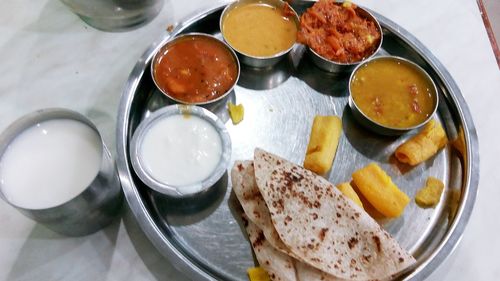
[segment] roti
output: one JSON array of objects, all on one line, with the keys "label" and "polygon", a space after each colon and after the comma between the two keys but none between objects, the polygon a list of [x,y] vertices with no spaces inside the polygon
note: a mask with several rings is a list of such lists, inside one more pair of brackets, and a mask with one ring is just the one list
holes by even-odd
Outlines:
[{"label": "roti", "polygon": [[279,251],[269,244],[264,235],[261,229],[259,229],[256,225],[246,218],[245,214],[243,214],[242,219],[243,219],[248,236],[256,257],[260,265],[268,274],[271,280],[282,281],[298,281],[295,270],[294,259],[287,255]]},{"label": "roti", "polygon": [[[246,229],[257,259],[261,265],[266,271],[275,273],[270,276],[271,280],[278,280],[284,276],[289,276],[286,280],[315,281],[336,281],[341,280],[317,269],[303,262],[299,261],[300,257],[296,257],[281,240],[272,223],[269,211],[256,183],[253,161],[236,161],[231,172],[231,179],[234,192],[243,209],[244,213],[242,216]],[[284,262],[289,265],[289,259],[293,260],[294,270],[296,273],[296,279],[293,279],[288,266],[283,266]],[[279,272],[280,267],[286,272]],[[254,244],[253,241],[261,241]]]},{"label": "roti", "polygon": [[[300,257],[295,256],[281,240],[272,223],[269,211],[263,198],[256,184],[253,161],[236,161],[231,172],[232,186],[235,193],[244,211],[243,218],[248,233],[251,241],[256,240],[251,237],[257,235],[254,233],[262,233],[263,237],[259,239],[264,241],[257,252],[253,244],[255,254],[260,264],[264,263],[263,268],[272,267],[276,274],[276,268],[283,268],[283,266],[274,266],[274,262],[282,263],[285,255],[289,256],[293,259],[294,269],[297,276],[295,280],[306,281],[339,281],[340,279],[323,272],[303,262],[299,261]],[[276,253],[267,247],[273,248],[282,253]],[[274,276],[289,275],[289,272]],[[271,280],[278,280],[276,279],[271,276]]]},{"label": "roti", "polygon": [[309,265],[314,267],[337,278],[352,280],[361,280],[384,279],[406,268],[414,263],[415,259],[407,252],[361,208],[348,199],[329,182],[323,178],[295,164],[260,149],[256,149],[254,158],[255,176],[257,185],[269,211],[272,223],[281,240],[293,254]]},{"label": "roti", "polygon": [[231,173],[232,184],[233,190],[245,213],[248,219],[264,232],[263,233],[266,239],[273,247],[286,254],[293,255],[285,244],[281,240],[272,223],[269,211],[263,198],[256,184],[253,161],[236,161],[232,170]]}]

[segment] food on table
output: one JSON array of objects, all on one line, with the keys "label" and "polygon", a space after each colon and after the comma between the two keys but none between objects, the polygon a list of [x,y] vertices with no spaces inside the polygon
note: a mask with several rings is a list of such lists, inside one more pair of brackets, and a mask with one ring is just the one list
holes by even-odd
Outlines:
[{"label": "food on table", "polygon": [[11,203],[22,208],[31,209],[45,209],[55,207],[71,200],[85,190],[97,175],[101,166],[103,149],[100,136],[97,131],[85,123],[71,119],[51,119],[34,124],[23,131],[13,139],[0,157],[0,185],[1,191],[7,200]]},{"label": "food on table", "polygon": [[264,235],[270,244],[275,248],[285,253],[289,253],[289,249],[284,245],[274,227],[272,224],[270,214],[265,202],[260,192],[255,179],[255,173],[253,161],[236,161],[231,172],[232,188],[242,207],[249,220],[255,224],[263,231]]},{"label": "food on table", "polygon": [[[298,280],[306,280],[313,281],[317,280],[328,281],[339,280],[334,277],[323,272],[305,263],[301,262],[301,258],[290,251],[290,250],[282,241],[272,222],[269,211],[256,183],[255,178],[255,174],[253,161],[236,161],[231,173],[232,187],[244,211],[244,219],[254,224],[256,228],[260,229],[262,232],[266,243],[263,247],[271,247],[293,258]],[[261,255],[257,248],[256,255]],[[276,253],[277,259],[281,258]]]},{"label": "food on table", "polygon": [[235,105],[231,102],[228,103],[228,108],[229,114],[233,124],[236,125],[242,121],[244,116],[244,108],[242,104]]},{"label": "food on table", "polygon": [[343,194],[350,199],[355,203],[362,208],[363,208],[363,205],[358,195],[354,190],[352,186],[351,186],[349,182],[345,182],[337,185],[337,187],[342,193]]},{"label": "food on table", "polygon": [[183,115],[179,114],[164,117],[154,121],[145,133],[142,141],[139,145],[139,153],[140,161],[146,171],[156,180],[165,184],[181,187],[178,191],[182,193],[194,193],[203,187],[199,183],[210,176],[214,171],[221,159],[222,155],[222,143],[221,136],[211,123],[195,115]]},{"label": "food on table", "polygon": [[158,87],[164,92],[174,99],[184,103],[205,103],[216,99],[220,97],[230,90],[236,82],[238,75],[238,68],[236,59],[226,45],[217,39],[207,36],[188,35],[177,39],[172,43],[168,44],[161,48],[155,58],[153,65],[153,76]]},{"label": "food on table", "polygon": [[313,124],[304,162],[304,167],[318,174],[324,174],[331,168],[338,144],[340,136],[342,132],[342,123],[339,117],[335,116],[319,116],[319,115],[314,118]]},{"label": "food on table", "polygon": [[425,186],[418,191],[415,197],[415,201],[417,205],[423,208],[434,207],[438,204],[442,193],[444,189],[444,183],[440,180],[436,178],[432,177],[428,177]]},{"label": "food on table", "polygon": [[363,205],[363,209],[373,218],[376,220],[383,219],[387,218],[386,217],[378,211],[376,209],[363,195],[353,181],[351,181],[350,184],[351,186],[358,196]]},{"label": "food on table", "polygon": [[249,278],[250,281],[269,281],[270,279],[269,275],[268,274],[265,270],[260,267],[251,267],[253,268],[248,268],[247,271]]},{"label": "food on table", "polygon": [[354,172],[352,176],[354,182],[359,190],[363,195],[375,208],[378,211],[384,215],[391,218],[399,217],[403,213],[404,209],[411,199],[394,184],[389,176],[375,163],[370,163],[370,164]]},{"label": "food on table", "polygon": [[358,7],[354,4],[349,2],[337,3],[333,0],[321,0],[316,3],[303,14],[300,19],[300,27],[297,38],[297,41],[308,46],[321,56],[329,60],[341,63],[351,63],[358,62],[370,56],[376,51],[381,39],[381,33],[376,22],[368,18],[362,16],[358,11]]},{"label": "food on table", "polygon": [[293,258],[279,251],[269,244],[263,234],[261,229],[260,229],[251,221],[246,218],[244,213],[242,217],[252,247],[254,251],[256,258],[262,268],[261,270],[248,271],[250,280],[291,280],[289,281],[297,280],[295,271]]},{"label": "food on table", "polygon": [[223,19],[222,26],[222,32],[225,40],[235,49],[243,54],[255,57],[269,57],[283,52],[291,48],[296,41],[297,25],[294,19],[295,15],[287,5],[285,10],[265,3],[251,3],[240,5],[229,11]]},{"label": "food on table", "polygon": [[435,88],[432,81],[419,69],[413,65],[405,61],[388,57],[375,59],[363,64],[354,74],[350,86],[351,96],[359,110],[365,114],[368,118],[377,123],[387,127],[396,128],[408,128],[421,124],[433,114],[437,102]]},{"label": "food on table", "polygon": [[448,141],[446,134],[440,123],[434,120],[430,120],[420,132],[399,146],[395,152],[395,156],[399,161],[413,166],[425,161],[433,156],[441,149],[445,147]]},{"label": "food on table", "polygon": [[[405,268],[415,262],[414,258],[399,246],[397,242],[357,205],[343,196],[333,185],[323,178],[305,169],[260,149],[256,149],[254,161],[255,177],[258,189],[265,202],[270,215],[272,224],[282,241],[293,255],[309,266],[319,269],[335,278],[358,280],[377,279],[387,277]],[[232,169],[236,173],[241,172],[238,164]]]}]

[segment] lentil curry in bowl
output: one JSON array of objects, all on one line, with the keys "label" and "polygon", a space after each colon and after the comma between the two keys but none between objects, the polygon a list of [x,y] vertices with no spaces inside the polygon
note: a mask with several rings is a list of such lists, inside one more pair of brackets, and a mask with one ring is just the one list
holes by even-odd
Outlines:
[{"label": "lentil curry in bowl", "polygon": [[349,81],[350,103],[352,109],[360,111],[364,118],[377,125],[386,128],[395,132],[399,131],[403,132],[419,127],[429,121],[437,108],[438,98],[436,86],[428,74],[416,64],[403,58],[386,56],[372,58],[358,66],[353,72]]}]

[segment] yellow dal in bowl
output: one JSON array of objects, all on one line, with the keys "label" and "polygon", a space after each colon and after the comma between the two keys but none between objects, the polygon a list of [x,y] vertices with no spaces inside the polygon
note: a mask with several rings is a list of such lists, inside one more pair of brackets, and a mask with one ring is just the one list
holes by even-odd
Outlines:
[{"label": "yellow dal in bowl", "polygon": [[284,16],[283,10],[264,4],[247,4],[236,7],[229,12],[223,21],[222,27],[225,40],[236,50],[246,55],[257,57],[270,57],[287,50],[296,42],[297,26],[295,22],[292,18]]},{"label": "yellow dal in bowl", "polygon": [[394,128],[409,128],[420,124],[427,120],[433,113],[437,102],[436,98],[435,87],[425,74],[409,63],[402,61],[395,60],[390,59],[378,59],[368,62],[356,71],[351,82],[351,95],[356,105],[368,118],[377,123],[384,126]]}]

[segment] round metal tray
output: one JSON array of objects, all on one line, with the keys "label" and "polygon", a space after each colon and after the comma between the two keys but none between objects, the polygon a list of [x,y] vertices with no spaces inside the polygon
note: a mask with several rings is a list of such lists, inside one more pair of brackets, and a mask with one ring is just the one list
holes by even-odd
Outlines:
[{"label": "round metal tray", "polygon": [[[379,20],[384,32],[383,45],[379,55],[397,55],[416,62],[430,74],[438,87],[440,102],[436,117],[443,125],[450,140],[463,135],[463,147],[455,150],[450,144],[435,157],[413,168],[398,166],[391,156],[397,146],[414,132],[396,138],[378,136],[361,127],[354,121],[348,106],[347,82],[349,74],[333,74],[322,71],[313,64],[303,46],[297,45],[287,57],[271,69],[256,69],[243,67],[238,85],[225,100],[208,108],[225,122],[233,144],[231,164],[237,159],[252,159],[254,147],[260,147],[297,163],[302,163],[304,157],[314,114],[334,114],[342,117],[344,133],[341,138],[331,173],[326,177],[334,184],[349,180],[353,171],[373,161],[378,162],[388,173],[396,184],[412,198],[428,176],[437,177],[445,183],[445,191],[438,206],[432,209],[421,209],[412,202],[407,206],[403,216],[397,219],[379,222],[417,259],[417,263],[400,278],[407,280],[423,280],[453,251],[459,241],[471,213],[477,192],[479,172],[478,140],[471,116],[458,87],[441,63],[412,35],[381,15],[373,13]],[[168,104],[168,100],[156,89],[149,73],[151,58],[159,46],[176,35],[191,32],[205,32],[221,38],[218,22],[223,6],[190,17],[177,26],[170,34],[165,34],[145,52],[134,68],[125,86],[118,115],[117,132],[118,168],[126,199],[140,226],[159,251],[188,276],[195,280],[247,280],[246,269],[255,265],[251,248],[239,223],[237,201],[232,193],[230,180],[226,174],[208,194],[189,200],[175,200],[156,193],[142,183],[132,169],[129,153],[130,140],[139,123],[152,112]],[[244,104],[246,118],[235,127],[230,123],[226,108],[227,101]],[[292,5],[299,14],[312,5],[311,1],[294,1]]]}]

